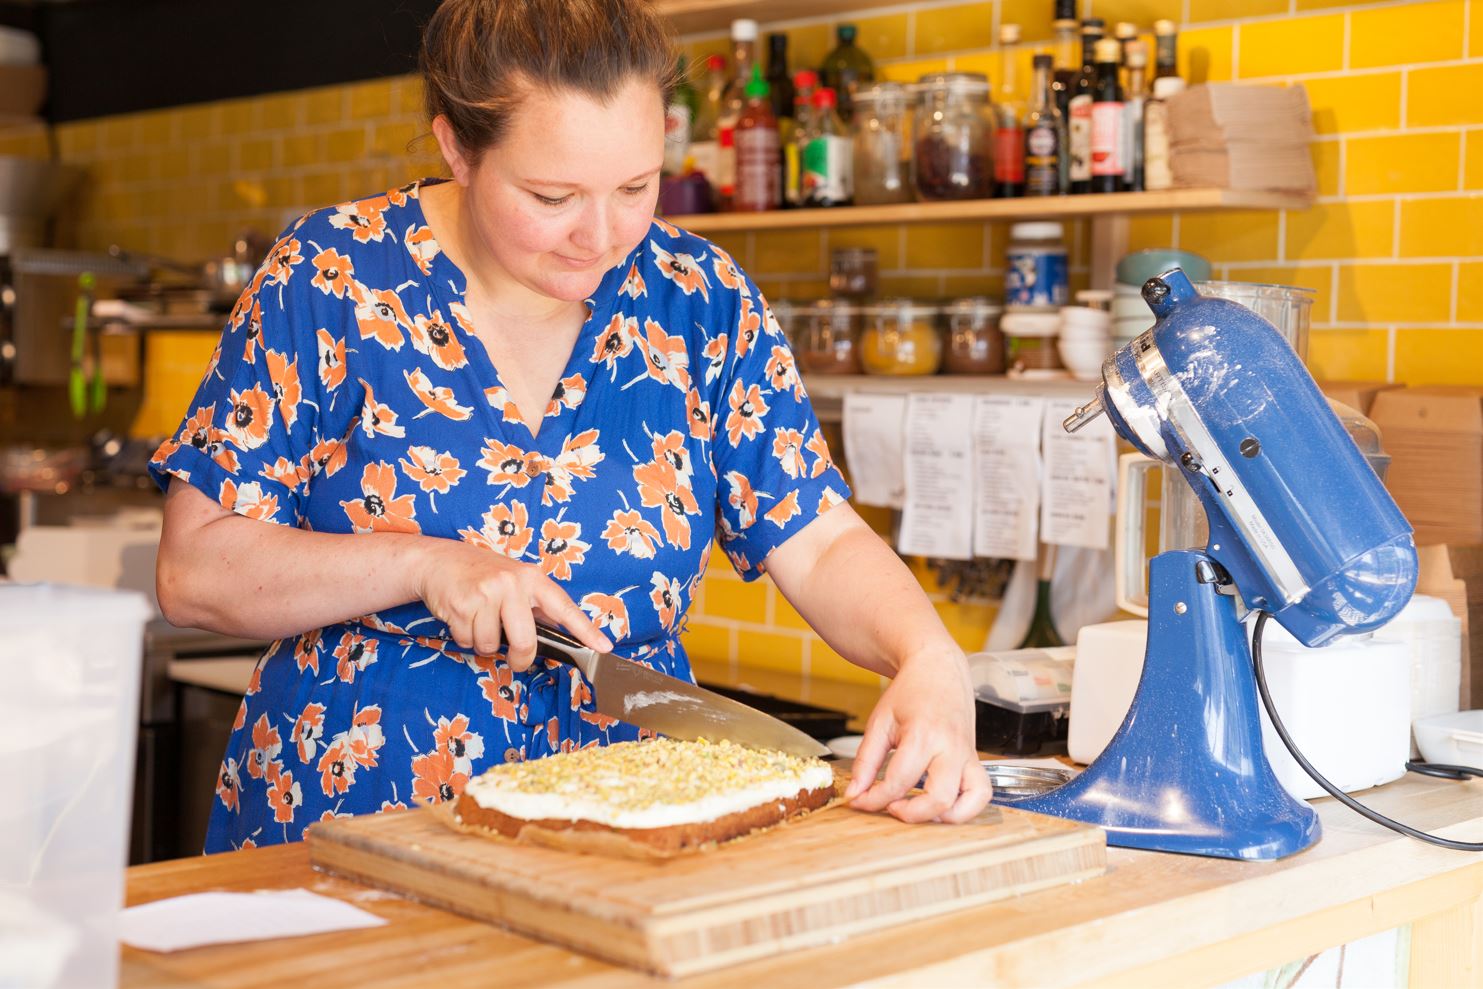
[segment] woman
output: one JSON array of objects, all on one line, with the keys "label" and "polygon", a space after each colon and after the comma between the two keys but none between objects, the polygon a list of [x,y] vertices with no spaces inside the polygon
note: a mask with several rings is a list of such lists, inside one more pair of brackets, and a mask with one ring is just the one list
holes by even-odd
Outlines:
[{"label": "woman", "polygon": [[[834,648],[860,665],[895,677],[870,718],[849,792],[855,806],[912,820],[965,821],[985,806],[990,791],[972,746],[973,712],[965,661],[907,569],[851,509],[781,335],[759,291],[719,248],[653,218],[673,60],[666,32],[644,0],[445,0],[426,29],[423,60],[429,118],[453,181],[428,181],[306,215],[284,234],[237,305],[181,431],[155,455],[157,478],[168,487],[158,578],[160,606],[173,623],[277,640],[258,664],[226,750],[206,850],[297,840],[315,819],[451,798],[470,777],[499,762],[639,737],[639,729],[595,714],[586,685],[574,668],[534,658],[534,620],[554,621],[588,644],[688,680],[692,675],[678,636],[717,530],[733,565],[749,580],[767,571],[786,597]],[[907,796],[925,772],[925,792]]]}]

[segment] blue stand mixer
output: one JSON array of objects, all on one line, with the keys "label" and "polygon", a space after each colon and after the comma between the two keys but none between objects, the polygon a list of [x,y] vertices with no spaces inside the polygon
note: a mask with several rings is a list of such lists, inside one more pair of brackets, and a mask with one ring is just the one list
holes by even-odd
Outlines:
[{"label": "blue stand mixer", "polygon": [[1205,550],[1163,552],[1150,561],[1148,641],[1141,680],[1126,718],[1107,748],[1081,775],[1054,790],[1024,799],[998,798],[1018,808],[1100,825],[1112,845],[1238,859],[1276,859],[1301,851],[1320,839],[1320,823],[1311,806],[1290,796],[1274,776],[1264,750],[1252,655],[1243,621],[1251,611],[1267,612],[1305,646],[1319,647],[1339,636],[1371,632],[1395,616],[1413,595],[1418,566],[1411,528],[1285,339],[1265,320],[1233,301],[1201,298],[1180,268],[1148,280],[1142,291],[1158,322],[1105,362],[1096,397],[1065,421],[1072,432],[1105,411],[1118,433],[1146,455],[1179,469],[1208,514],[1210,539]]}]

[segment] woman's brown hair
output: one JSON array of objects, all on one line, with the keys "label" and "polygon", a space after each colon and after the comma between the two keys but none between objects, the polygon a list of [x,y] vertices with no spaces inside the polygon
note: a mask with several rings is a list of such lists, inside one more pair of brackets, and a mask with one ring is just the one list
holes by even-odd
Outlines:
[{"label": "woman's brown hair", "polygon": [[630,77],[653,80],[667,106],[677,80],[676,53],[670,32],[648,0],[443,0],[424,30],[420,60],[429,119],[445,115],[464,153],[474,159],[499,143],[523,97],[532,86],[554,92],[570,89],[601,101],[611,98]]}]

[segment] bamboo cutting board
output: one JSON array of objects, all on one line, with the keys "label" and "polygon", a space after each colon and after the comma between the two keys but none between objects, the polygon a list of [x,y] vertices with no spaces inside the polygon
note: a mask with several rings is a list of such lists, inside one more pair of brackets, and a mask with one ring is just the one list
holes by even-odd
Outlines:
[{"label": "bamboo cutting board", "polygon": [[673,976],[702,972],[785,951],[816,945],[1101,874],[1105,869],[1105,835],[1095,827],[992,806],[971,824],[912,824],[835,805],[776,829],[704,852],[667,860],[641,861],[575,853],[454,832],[426,808],[316,823],[307,835],[314,867],[638,969]]}]

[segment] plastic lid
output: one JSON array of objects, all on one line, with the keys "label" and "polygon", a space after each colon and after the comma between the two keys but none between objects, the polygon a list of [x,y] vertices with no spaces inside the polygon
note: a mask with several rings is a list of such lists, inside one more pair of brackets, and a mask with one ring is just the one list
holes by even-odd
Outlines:
[{"label": "plastic lid", "polygon": [[1167,76],[1154,79],[1152,94],[1155,99],[1167,99],[1186,89],[1186,83],[1183,78],[1176,76]]},{"label": "plastic lid", "polygon": [[793,79],[795,87],[800,88],[812,88],[818,86],[818,75],[814,70],[799,70],[794,74]]},{"label": "plastic lid", "polygon": [[726,58],[719,54],[712,54],[707,57],[706,62],[707,69],[711,71],[719,71],[724,69],[726,64]]},{"label": "plastic lid", "polygon": [[1016,223],[1011,226],[1010,233],[1012,240],[1040,240],[1059,239],[1064,236],[1064,229],[1062,223],[1051,221],[1033,221]]},{"label": "plastic lid", "polygon": [[731,38],[735,41],[755,41],[758,36],[758,22],[752,19],[742,18],[731,21]]},{"label": "plastic lid", "polygon": [[1020,42],[1021,34],[1020,25],[1012,23],[1006,23],[1001,25],[999,34],[999,38],[1001,45],[1014,45]]},{"label": "plastic lid", "polygon": [[744,89],[744,93],[748,99],[762,99],[768,97],[770,93],[770,87],[763,77],[760,65],[753,64],[750,77]]},{"label": "plastic lid", "polygon": [[812,105],[816,108],[834,108],[837,104],[837,97],[834,89],[827,87],[816,89],[812,96]]},{"label": "plastic lid", "polygon": [[1135,38],[1138,34],[1138,30],[1136,24],[1129,22],[1117,22],[1115,29],[1115,35],[1117,39],[1123,40]]},{"label": "plastic lid", "polygon": [[1122,47],[1118,40],[1110,38],[1103,38],[1097,42],[1094,49],[1095,59],[1097,63],[1115,64],[1121,60]]},{"label": "plastic lid", "polygon": [[1125,62],[1130,67],[1145,67],[1147,63],[1147,51],[1145,43],[1137,38],[1127,42],[1124,49]]},{"label": "plastic lid", "polygon": [[1001,320],[1000,328],[1005,336],[1037,337],[1051,337],[1059,334],[1061,320],[1058,310],[1017,310],[1011,309],[1005,313]]},{"label": "plastic lid", "polygon": [[1157,36],[1168,36],[1177,34],[1177,25],[1173,20],[1165,19],[1158,19],[1154,25],[1154,31]]}]

